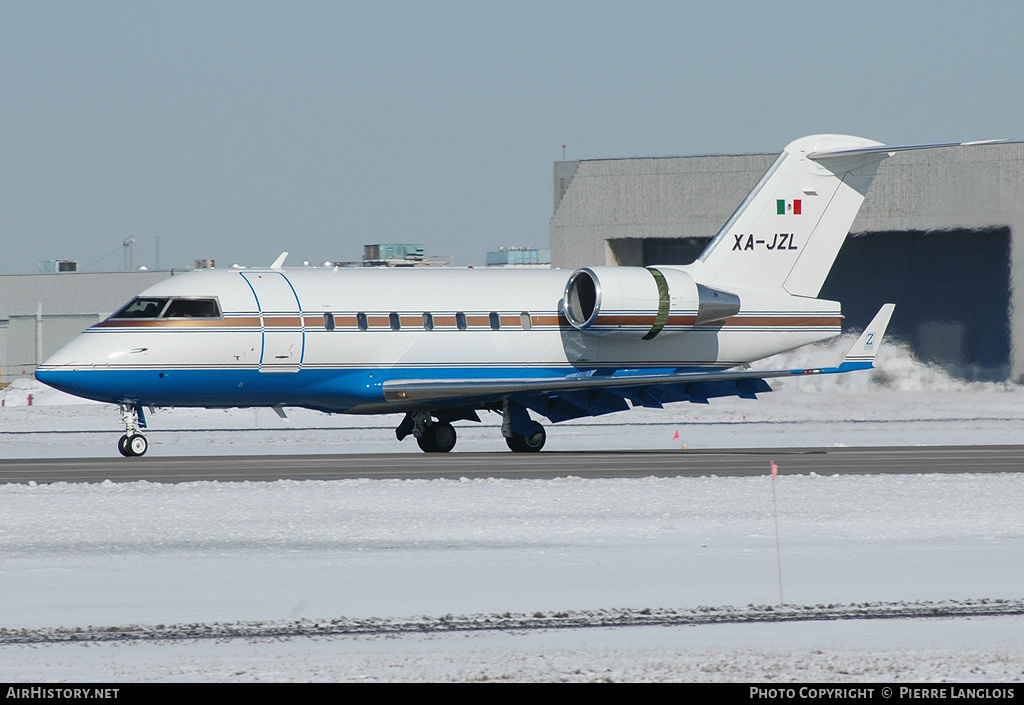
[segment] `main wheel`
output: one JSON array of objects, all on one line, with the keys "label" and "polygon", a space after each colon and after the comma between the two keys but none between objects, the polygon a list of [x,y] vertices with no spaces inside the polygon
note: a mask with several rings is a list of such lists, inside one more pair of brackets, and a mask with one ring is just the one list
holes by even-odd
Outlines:
[{"label": "main wheel", "polygon": [[444,422],[435,422],[426,427],[423,434],[417,440],[419,447],[425,452],[450,452],[454,447],[457,440],[457,434],[454,428],[450,423]]},{"label": "main wheel", "polygon": [[506,438],[506,442],[509,448],[514,452],[537,452],[542,449],[546,441],[546,433],[542,425],[535,422],[525,436],[514,432],[512,437]]}]

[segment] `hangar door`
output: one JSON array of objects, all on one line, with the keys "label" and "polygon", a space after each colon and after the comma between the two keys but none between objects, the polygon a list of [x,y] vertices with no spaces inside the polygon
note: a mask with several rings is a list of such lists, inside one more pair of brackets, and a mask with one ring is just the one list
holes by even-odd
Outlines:
[{"label": "hangar door", "polygon": [[910,345],[921,360],[940,365],[953,374],[972,380],[1004,380],[1010,376],[1010,228],[1005,227],[979,230],[869,232],[848,236],[819,297],[843,302],[844,330],[864,328],[883,302],[897,303],[888,332]]}]

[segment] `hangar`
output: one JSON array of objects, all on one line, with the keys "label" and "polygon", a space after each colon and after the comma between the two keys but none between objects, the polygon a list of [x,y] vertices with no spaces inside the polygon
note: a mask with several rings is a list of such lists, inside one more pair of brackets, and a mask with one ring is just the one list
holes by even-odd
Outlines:
[{"label": "hangar", "polygon": [[[861,329],[883,302],[898,304],[889,331],[912,347],[920,357],[969,380],[1024,380],[1024,141],[998,144],[902,152],[884,161],[819,297],[843,302],[844,329]],[[607,159],[556,162],[554,166],[554,212],[550,226],[552,267],[570,268],[599,265],[643,266],[657,264],[688,264],[697,257],[779,154],[764,154]]]}]

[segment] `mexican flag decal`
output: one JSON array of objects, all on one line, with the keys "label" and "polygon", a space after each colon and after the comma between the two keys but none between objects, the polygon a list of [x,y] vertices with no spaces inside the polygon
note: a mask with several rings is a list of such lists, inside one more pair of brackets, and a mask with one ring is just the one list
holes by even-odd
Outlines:
[{"label": "mexican flag decal", "polygon": [[802,203],[801,199],[796,199],[789,201],[782,199],[777,199],[777,215],[784,215],[788,214],[797,215],[802,215]]}]

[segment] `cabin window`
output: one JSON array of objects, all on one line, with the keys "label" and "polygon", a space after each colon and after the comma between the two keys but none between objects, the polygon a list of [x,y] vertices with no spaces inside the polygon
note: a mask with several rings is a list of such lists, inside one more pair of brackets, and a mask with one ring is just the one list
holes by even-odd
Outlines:
[{"label": "cabin window", "polygon": [[335,330],[335,321],[333,313],[324,313],[323,316],[324,326],[325,330],[330,331]]},{"label": "cabin window", "polygon": [[434,329],[434,324],[433,317],[432,313],[424,312],[422,316],[423,325],[424,329],[429,331]]},{"label": "cabin window", "polygon": [[368,326],[367,317],[364,312],[360,312],[356,314],[357,328],[358,326],[359,330],[364,331],[368,330]]},{"label": "cabin window", "polygon": [[219,318],[221,314],[216,299],[208,298],[173,298],[163,314],[162,318]]},{"label": "cabin window", "polygon": [[525,311],[520,314],[521,324],[523,330],[532,330],[532,318],[530,313]]},{"label": "cabin window", "polygon": [[160,314],[166,306],[169,298],[135,298],[111,316],[111,319],[143,318],[153,319],[158,318]]},{"label": "cabin window", "polygon": [[391,330],[395,331],[399,331],[401,328],[401,323],[400,319],[399,314],[395,312],[391,312],[389,315],[389,321]]},{"label": "cabin window", "polygon": [[499,330],[501,326],[500,318],[497,312],[491,312],[489,315],[489,320],[490,326],[492,330]]},{"label": "cabin window", "polygon": [[456,312],[456,325],[459,330],[467,330],[467,321],[466,316],[464,312]]}]

